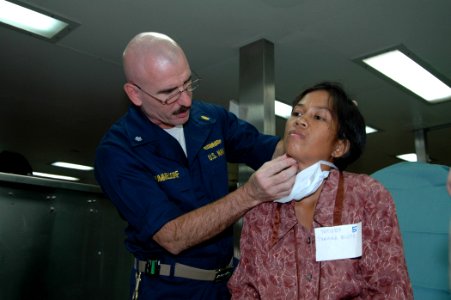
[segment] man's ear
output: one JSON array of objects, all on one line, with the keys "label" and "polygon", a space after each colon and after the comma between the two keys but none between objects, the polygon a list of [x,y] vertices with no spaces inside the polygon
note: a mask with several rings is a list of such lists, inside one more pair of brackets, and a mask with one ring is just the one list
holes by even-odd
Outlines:
[{"label": "man's ear", "polygon": [[143,105],[142,104],[142,102],[138,94],[137,87],[132,84],[128,82],[126,83],[125,83],[123,87],[125,92],[128,96],[128,97],[134,105],[139,106]]},{"label": "man's ear", "polygon": [[350,148],[350,144],[349,140],[345,139],[339,139],[336,143],[335,147],[332,153],[332,157],[337,158],[339,158],[346,154],[349,150]]}]

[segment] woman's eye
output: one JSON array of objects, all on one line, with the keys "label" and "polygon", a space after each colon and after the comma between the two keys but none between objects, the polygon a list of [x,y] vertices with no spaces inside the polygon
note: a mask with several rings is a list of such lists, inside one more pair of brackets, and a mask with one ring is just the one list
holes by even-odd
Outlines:
[{"label": "woman's eye", "polygon": [[315,120],[327,121],[330,118],[325,114],[315,114],[314,117]]},{"label": "woman's eye", "polygon": [[293,111],[291,115],[294,117],[298,117],[302,115],[301,113],[297,111]]}]

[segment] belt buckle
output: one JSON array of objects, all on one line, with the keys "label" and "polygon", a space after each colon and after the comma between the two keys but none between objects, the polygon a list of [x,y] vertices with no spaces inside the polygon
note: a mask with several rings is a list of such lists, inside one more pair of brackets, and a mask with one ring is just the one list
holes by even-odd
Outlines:
[{"label": "belt buckle", "polygon": [[216,270],[216,274],[214,280],[214,282],[220,282],[228,279],[232,275],[234,268],[232,267],[226,267],[224,268],[220,268]]},{"label": "belt buckle", "polygon": [[147,276],[155,277],[159,276],[160,272],[160,260],[158,259],[149,259],[146,261],[145,270],[145,274],[149,275]]}]

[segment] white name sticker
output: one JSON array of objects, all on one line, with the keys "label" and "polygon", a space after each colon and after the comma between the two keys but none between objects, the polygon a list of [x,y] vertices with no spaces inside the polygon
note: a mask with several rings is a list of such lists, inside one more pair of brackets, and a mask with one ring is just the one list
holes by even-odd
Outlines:
[{"label": "white name sticker", "polygon": [[316,261],[322,261],[343,259],[359,257],[362,256],[362,223],[361,223],[327,227],[315,228],[316,254]]}]

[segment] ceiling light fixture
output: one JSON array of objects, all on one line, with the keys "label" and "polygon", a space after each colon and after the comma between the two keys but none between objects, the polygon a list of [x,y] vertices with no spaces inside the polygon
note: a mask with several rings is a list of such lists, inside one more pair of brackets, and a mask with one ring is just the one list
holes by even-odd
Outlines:
[{"label": "ceiling light fixture", "polygon": [[417,160],[417,155],[414,153],[409,153],[407,154],[397,155],[396,157],[402,160],[404,160],[410,162],[417,162],[418,158]]},{"label": "ceiling light fixture", "polygon": [[275,101],[275,112],[276,116],[283,117],[281,118],[287,119],[291,116],[292,108],[291,106],[286,104],[280,101],[276,100]]},{"label": "ceiling light fixture", "polygon": [[61,38],[63,33],[67,32],[77,26],[77,24],[73,22],[60,17],[55,17],[51,14],[24,4],[25,3],[17,4],[8,1],[0,0],[0,22],[12,27],[12,28],[27,32],[39,37],[54,41]]},{"label": "ceiling light fixture", "polygon": [[72,169],[86,171],[90,171],[94,169],[93,167],[89,166],[82,165],[78,164],[63,162],[57,161],[50,164],[53,166]]},{"label": "ceiling light fixture", "polygon": [[369,126],[367,126],[365,127],[366,133],[367,134],[374,133],[378,131],[378,130]]},{"label": "ceiling light fixture", "polygon": [[79,178],[68,176],[59,175],[46,173],[38,172],[32,172],[33,176],[40,177],[55,179],[57,179],[69,181],[79,181]]},{"label": "ceiling light fixture", "polygon": [[390,50],[383,53],[361,59],[366,64],[402,86],[428,102],[433,103],[440,102],[446,100],[451,100],[451,87],[435,76],[436,72],[430,71],[425,67],[420,64],[418,59],[411,59],[412,55],[406,55],[411,52],[405,50],[396,49]]}]

